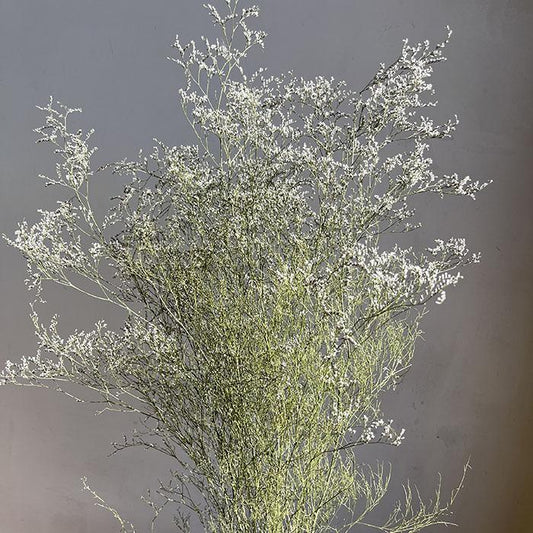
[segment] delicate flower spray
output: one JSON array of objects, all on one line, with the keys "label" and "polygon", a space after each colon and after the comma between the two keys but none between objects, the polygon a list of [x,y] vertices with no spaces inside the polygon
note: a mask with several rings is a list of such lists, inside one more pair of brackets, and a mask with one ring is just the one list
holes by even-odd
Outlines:
[{"label": "delicate flower spray", "polygon": [[[478,260],[461,239],[437,240],[424,250],[383,245],[383,236],[417,229],[411,198],[423,194],[475,196],[487,184],[454,175],[436,176],[427,153],[431,140],[449,137],[456,127],[457,118],[438,125],[429,117],[434,92],[428,80],[447,43],[404,45],[398,58],[388,67],[383,64],[362,91],[352,91],[345,83],[321,77],[306,81],[293,75],[267,76],[262,68],[250,74],[244,67],[249,51],[264,44],[266,33],[249,28],[259,8],[239,6],[239,0],[224,0],[220,9],[206,4],[219,36],[184,45],[176,38],[174,61],[183,69],[186,82],[179,94],[184,113],[199,142],[193,146],[168,146],[159,141],[151,153],[92,170],[91,132],[71,131],[68,120],[75,111],[50,99],[38,142],[50,143],[58,159],[56,175],[44,179],[66,193],[55,211],[41,211],[41,219],[32,226],[23,221],[10,243],[28,259],[30,289],[37,291],[32,314],[39,345],[36,355],[5,366],[0,382],[56,388],[80,401],[100,401],[101,409],[137,413],[143,425],[115,445],[116,449],[141,446],[166,454],[173,465],[168,481],[146,500],[154,512],[152,532],[161,509],[172,507],[177,531],[188,531],[190,515],[208,532],[309,532],[378,530],[390,533],[413,532],[445,522],[457,492],[442,503],[439,488],[429,505],[406,485],[404,496],[384,523],[371,523],[370,514],[386,493],[391,470],[361,464],[359,448],[377,442],[400,446],[405,434],[382,414],[381,394],[397,385],[410,366],[421,317],[430,301],[443,302],[446,288],[460,281],[459,268]],[[45,325],[37,315],[43,281],[51,281],[118,307],[123,313],[123,326],[114,332],[102,320],[91,330],[61,335],[57,316]],[[90,203],[89,184],[94,171],[127,175],[128,183],[105,217],[98,219]],[[88,487],[100,504],[114,513],[124,533],[135,529]]]}]

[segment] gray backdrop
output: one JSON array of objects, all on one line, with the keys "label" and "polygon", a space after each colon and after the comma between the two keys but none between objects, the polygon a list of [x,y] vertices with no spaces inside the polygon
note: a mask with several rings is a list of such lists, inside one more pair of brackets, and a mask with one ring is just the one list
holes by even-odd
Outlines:
[{"label": "gray backdrop", "polygon": [[[458,480],[469,455],[473,466],[455,509],[460,532],[533,532],[530,484],[533,472],[530,450],[532,433],[531,301],[532,227],[532,51],[533,1],[525,0],[262,0],[263,14],[260,21],[270,35],[261,61],[273,72],[294,68],[297,75],[332,75],[360,88],[373,74],[379,63],[395,59],[403,38],[441,40],[447,23],[455,32],[447,53],[449,61],[439,66],[434,79],[443,112],[458,114],[462,122],[454,138],[433,152],[438,169],[494,179],[494,184],[474,202],[462,198],[426,207],[421,241],[436,236],[464,235],[483,254],[482,263],[467,270],[464,282],[450,293],[444,306],[435,307],[424,323],[425,341],[419,344],[414,367],[399,390],[388,397],[389,412],[408,432],[402,448],[382,452],[394,462],[394,491],[407,476],[429,495],[441,471],[446,491]],[[40,114],[33,106],[45,103],[50,93],[70,105],[85,108],[79,124],[98,129],[94,139],[101,149],[96,161],[115,160],[152,146],[153,136],[173,145],[190,141],[176,103],[181,76],[175,65],[166,60],[176,31],[186,40],[211,31],[210,23],[197,0],[0,0],[0,231],[11,234],[22,216],[31,220],[37,207],[52,208],[56,199],[35,176],[53,169],[46,146],[35,146],[32,130],[40,124]],[[148,514],[137,498],[156,476],[165,476],[166,462],[134,449],[108,459],[110,441],[117,440],[129,424],[119,416],[94,417],[91,409],[47,390],[0,388],[0,533],[78,533],[119,531],[113,519],[80,490],[80,475],[88,475],[91,485],[144,531]],[[3,243],[0,248],[0,362],[34,351],[34,337],[30,321],[23,258]],[[110,310],[57,290],[48,301],[64,317],[65,328],[86,326]],[[98,202],[102,205],[115,186],[109,177],[98,181]]]}]

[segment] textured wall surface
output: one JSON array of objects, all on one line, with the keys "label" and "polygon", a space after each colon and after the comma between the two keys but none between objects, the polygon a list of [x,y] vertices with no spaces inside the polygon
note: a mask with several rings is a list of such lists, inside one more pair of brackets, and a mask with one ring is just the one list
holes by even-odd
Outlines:
[{"label": "textured wall surface", "polygon": [[[455,31],[447,53],[449,61],[437,67],[434,80],[443,113],[457,113],[462,121],[453,140],[442,144],[432,153],[438,169],[495,180],[476,202],[460,199],[422,206],[424,227],[418,237],[422,242],[437,236],[464,235],[473,249],[482,250],[482,263],[465,271],[465,280],[424,320],[425,340],[419,344],[414,366],[400,390],[389,396],[389,414],[408,431],[406,440],[398,450],[375,450],[394,462],[395,485],[408,476],[429,494],[441,471],[446,491],[454,486],[469,455],[473,466],[456,507],[457,532],[533,532],[531,482],[533,471],[530,451],[533,434],[532,313],[533,83],[533,3],[529,0],[261,0],[263,12],[260,22],[270,34],[265,52],[258,59],[274,73],[292,68],[301,76],[320,74],[345,79],[356,88],[363,87],[380,63],[392,61],[400,50],[402,39],[439,41],[448,23]],[[45,104],[50,93],[70,106],[83,106],[80,126],[96,128],[94,142],[101,147],[97,162],[134,156],[140,147],[151,148],[153,136],[173,145],[191,141],[176,104],[180,73],[166,58],[176,31],[186,40],[211,31],[210,23],[197,0],[45,0],[0,0],[0,232],[11,234],[22,216],[31,220],[36,209],[53,207],[55,199],[35,176],[53,168],[46,146],[35,146],[32,130],[41,123],[35,105]],[[109,459],[110,441],[119,440],[129,422],[111,414],[95,418],[90,408],[41,389],[0,388],[0,533],[79,533],[119,531],[114,521],[81,490],[80,476],[87,475],[92,486],[146,532],[146,509],[137,499],[152,478],[165,475],[167,465],[157,457],[132,449]],[[0,249],[0,362],[33,353],[35,341],[30,320],[23,258],[3,243]],[[86,327],[102,315],[113,321],[110,310],[57,289],[48,301],[64,318],[65,328]],[[118,185],[109,177],[98,179],[94,189],[101,207]],[[173,531],[162,521],[161,533]]]}]

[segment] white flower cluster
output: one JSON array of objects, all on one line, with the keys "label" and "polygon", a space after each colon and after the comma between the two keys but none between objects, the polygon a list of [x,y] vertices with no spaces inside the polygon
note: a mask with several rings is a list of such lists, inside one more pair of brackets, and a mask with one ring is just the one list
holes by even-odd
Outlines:
[{"label": "white flower cluster", "polygon": [[[400,446],[405,437],[405,429],[403,428],[399,431],[395,430],[392,425],[394,421],[391,419],[386,422],[382,418],[370,422],[369,417],[364,414],[362,430],[359,437],[358,444],[367,444],[373,442],[380,442],[391,444],[395,446]],[[356,430],[352,429],[350,433],[356,433]]]},{"label": "white flower cluster", "polygon": [[451,273],[447,270],[478,261],[478,254],[470,255],[464,239],[451,238],[447,241],[436,240],[437,246],[427,249],[430,255],[437,258],[431,261],[427,255],[416,255],[412,248],[402,249],[396,244],[391,251],[381,251],[375,246],[371,247],[358,243],[354,248],[352,254],[352,263],[367,274],[368,299],[372,312],[393,305],[401,308],[405,306],[413,306],[424,303],[437,295],[442,295],[447,287],[456,285],[462,277],[461,272]]}]

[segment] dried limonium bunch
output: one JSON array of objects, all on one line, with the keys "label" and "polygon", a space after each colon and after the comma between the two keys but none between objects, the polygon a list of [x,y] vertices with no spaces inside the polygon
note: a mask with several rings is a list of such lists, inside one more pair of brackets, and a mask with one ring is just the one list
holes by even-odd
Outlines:
[{"label": "dried limonium bunch", "polygon": [[[322,77],[308,80],[289,75],[266,77],[263,68],[248,74],[243,65],[252,47],[263,47],[266,33],[249,28],[250,19],[258,16],[258,7],[241,8],[238,0],[224,0],[222,10],[205,5],[220,33],[214,41],[202,36],[201,45],[175,43],[175,62],[184,70],[186,83],[179,93],[183,111],[199,142],[193,146],[168,146],[159,141],[151,154],[91,169],[91,132],[71,131],[68,120],[75,111],[51,100],[42,110],[47,115],[38,140],[50,144],[58,158],[57,173],[45,181],[67,192],[55,211],[41,211],[41,219],[32,226],[22,221],[14,239],[6,239],[28,259],[28,286],[36,292],[32,316],[40,346],[36,355],[5,366],[0,382],[54,388],[81,401],[101,402],[102,409],[138,413],[143,427],[114,445],[117,450],[139,445],[166,454],[173,464],[169,479],[147,498],[156,518],[163,508],[171,505],[177,530],[188,531],[191,515],[209,532],[269,532],[361,531],[371,528],[391,533],[412,532],[445,522],[457,492],[441,502],[439,486],[429,505],[406,485],[404,496],[384,523],[369,523],[369,515],[386,494],[391,471],[382,464],[372,468],[359,460],[359,447],[381,442],[399,446],[405,433],[381,412],[382,393],[396,386],[410,366],[421,317],[431,301],[443,302],[446,288],[460,281],[459,268],[478,260],[460,237],[436,241],[424,250],[385,244],[384,235],[417,229],[411,199],[423,193],[474,197],[487,184],[454,175],[436,176],[427,153],[430,140],[450,137],[458,119],[437,124],[425,114],[435,104],[429,80],[434,64],[441,62],[446,41],[433,47],[428,41],[411,47],[405,40],[400,56],[388,67],[383,65],[361,92],[348,89],[345,83]],[[60,334],[57,316],[44,325],[36,313],[43,281],[51,281],[113,305],[123,312],[123,326],[114,332],[102,320],[91,330]],[[89,186],[94,171],[127,175],[128,185],[100,220],[91,206]],[[99,504],[113,512],[124,532],[135,529],[90,488]],[[338,525],[340,513],[350,518]]]}]

